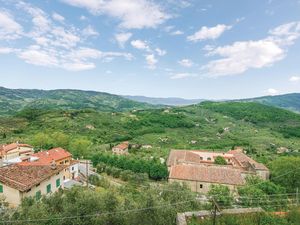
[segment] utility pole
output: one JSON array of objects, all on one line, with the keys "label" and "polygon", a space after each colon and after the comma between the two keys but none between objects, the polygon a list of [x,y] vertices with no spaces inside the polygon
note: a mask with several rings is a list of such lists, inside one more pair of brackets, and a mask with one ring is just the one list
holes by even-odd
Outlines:
[{"label": "utility pole", "polygon": [[213,216],[213,225],[216,225],[217,209],[219,212],[221,211],[218,204],[213,197],[212,199],[214,207]]},{"label": "utility pole", "polygon": [[89,186],[89,174],[88,170],[89,170],[88,160],[86,160],[86,176],[87,182],[86,180],[87,185],[87,189]]},{"label": "utility pole", "polygon": [[299,189],[297,186],[296,193],[296,205],[299,206]]}]

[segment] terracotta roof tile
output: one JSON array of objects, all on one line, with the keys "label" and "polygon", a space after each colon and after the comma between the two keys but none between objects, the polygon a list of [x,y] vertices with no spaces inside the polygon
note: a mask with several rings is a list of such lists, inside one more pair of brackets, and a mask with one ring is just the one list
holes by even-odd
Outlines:
[{"label": "terracotta roof tile", "polygon": [[53,160],[56,161],[62,160],[64,159],[73,156],[68,151],[62,148],[54,148],[47,151],[43,151],[36,153],[31,156],[40,158],[38,160],[38,161],[32,163],[44,165],[51,164],[51,163]]},{"label": "terracotta roof tile", "polygon": [[263,170],[268,170],[268,168],[264,165],[261,163],[256,162],[256,161],[249,157],[240,150],[231,150],[227,153],[233,154],[236,160],[243,166],[246,166],[248,162],[249,163],[256,169]]},{"label": "terracotta roof tile", "polygon": [[118,148],[122,150],[124,150],[128,149],[129,146],[129,142],[123,142],[119,144],[118,145],[113,147],[114,148]]},{"label": "terracotta roof tile", "polygon": [[172,165],[170,172],[169,179],[188,180],[192,181],[196,181],[212,183],[224,184],[237,185],[243,185],[245,182],[242,176],[242,171],[225,167],[215,166],[188,165],[174,165],[173,167]]},{"label": "terracotta roof tile", "polygon": [[57,165],[54,170],[50,165],[46,166],[29,166],[17,164],[13,164],[13,165],[2,167],[0,169],[0,182],[8,186],[23,192],[27,191],[36,185],[49,178],[50,177],[66,168],[68,166],[62,165]]},{"label": "terracotta roof tile", "polygon": [[27,147],[31,148],[33,147],[27,144],[16,143],[12,143],[10,144],[4,145],[0,145],[0,153],[4,154],[10,151],[19,147]]}]

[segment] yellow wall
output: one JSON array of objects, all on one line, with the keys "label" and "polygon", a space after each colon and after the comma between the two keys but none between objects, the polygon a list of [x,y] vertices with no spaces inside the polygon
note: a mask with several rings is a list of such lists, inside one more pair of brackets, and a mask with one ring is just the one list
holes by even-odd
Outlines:
[{"label": "yellow wall", "polygon": [[6,201],[12,206],[14,207],[18,206],[21,202],[22,198],[27,197],[35,197],[36,193],[36,192],[40,190],[42,195],[47,195],[47,185],[51,183],[51,193],[55,192],[60,188],[56,186],[56,180],[60,178],[60,186],[62,189],[63,187],[63,180],[64,170],[63,170],[58,174],[57,174],[46,180],[40,183],[40,185],[32,187],[30,191],[25,193],[26,192],[21,192],[5,185],[3,185],[3,193],[0,194],[4,196]]}]

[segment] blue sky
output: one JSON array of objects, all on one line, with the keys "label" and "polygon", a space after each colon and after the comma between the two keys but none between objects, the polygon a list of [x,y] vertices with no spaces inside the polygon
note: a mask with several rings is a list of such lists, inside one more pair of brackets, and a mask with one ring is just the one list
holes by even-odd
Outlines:
[{"label": "blue sky", "polygon": [[102,91],[116,94],[131,95],[141,95],[157,97],[174,97],[216,99],[240,98],[296,92],[300,92],[300,0],[294,0],[179,0],[48,0],[22,1],[0,0],[0,86],[15,88],[59,89],[66,88]]}]

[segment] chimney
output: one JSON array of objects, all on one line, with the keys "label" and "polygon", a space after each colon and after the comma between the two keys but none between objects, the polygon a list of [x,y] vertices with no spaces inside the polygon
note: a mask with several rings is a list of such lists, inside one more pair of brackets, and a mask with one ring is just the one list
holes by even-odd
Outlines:
[{"label": "chimney", "polygon": [[53,159],[50,165],[50,168],[54,170],[58,167],[56,167],[56,163]]}]

